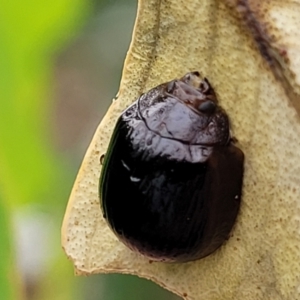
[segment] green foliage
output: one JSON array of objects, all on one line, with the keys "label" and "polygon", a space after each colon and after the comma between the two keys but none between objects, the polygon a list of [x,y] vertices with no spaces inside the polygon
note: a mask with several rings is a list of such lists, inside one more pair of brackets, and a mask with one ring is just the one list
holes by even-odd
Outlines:
[{"label": "green foliage", "polygon": [[13,249],[12,245],[10,232],[9,227],[9,222],[7,211],[8,211],[0,194],[0,239],[1,243],[0,262],[0,288],[1,294],[0,299],[11,300],[15,300],[20,298],[20,292],[21,294],[20,285],[20,279],[17,274],[15,267],[14,256],[12,249]]},{"label": "green foliage", "polygon": [[[52,191],[64,175],[59,161],[54,155],[49,143],[49,112],[51,108],[51,88],[50,90],[52,57],[82,24],[89,11],[86,0],[56,0],[48,2],[33,0],[28,1],[16,0],[14,1],[1,1],[0,18],[0,188],[0,229],[1,250],[0,255],[0,299],[13,300],[21,299],[20,276],[15,267],[15,262],[12,227],[10,223],[13,215],[13,211],[24,204],[37,203],[42,206],[53,205]],[[60,224],[61,220],[56,223]]]},{"label": "green foliage", "polygon": [[47,139],[49,134],[46,130],[49,110],[49,97],[51,92],[48,87],[52,54],[69,38],[87,12],[86,2],[79,0],[56,0],[49,2],[43,2],[35,0],[27,1],[1,1],[0,20],[0,97],[1,101],[0,118],[0,182],[4,192],[5,199],[12,204],[26,203],[39,200],[48,192],[48,188],[53,184],[58,173],[58,166],[51,154]]}]

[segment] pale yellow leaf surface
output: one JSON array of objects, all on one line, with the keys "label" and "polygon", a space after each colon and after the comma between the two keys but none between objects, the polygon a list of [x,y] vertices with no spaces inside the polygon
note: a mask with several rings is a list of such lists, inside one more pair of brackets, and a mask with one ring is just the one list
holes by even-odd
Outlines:
[{"label": "pale yellow leaf surface", "polygon": [[[249,1],[183,0],[145,0],[140,2],[132,42],[125,63],[119,93],[97,130],[84,159],[70,197],[62,229],[62,244],[67,255],[73,262],[77,274],[86,274],[116,272],[135,274],[152,280],[186,299],[212,300],[225,299],[235,300],[272,299],[300,299],[300,125],[297,108],[297,93],[300,80],[300,59],[298,54],[300,6],[298,1],[266,1],[267,5],[262,8]],[[245,171],[241,209],[231,237],[221,248],[211,255],[195,262],[176,264],[153,262],[129,250],[115,237],[106,224],[100,209],[98,194],[98,185],[101,168],[100,158],[106,151],[114,125],[121,112],[143,92],[161,83],[181,76],[192,70],[199,70],[214,86],[221,104],[227,111],[231,119],[233,132],[245,154]],[[273,37],[267,44],[267,55],[262,52],[265,40],[260,40],[252,24],[246,17],[250,10],[258,24],[269,24],[263,26],[263,37]],[[248,5],[248,12],[243,8],[244,3]]]}]

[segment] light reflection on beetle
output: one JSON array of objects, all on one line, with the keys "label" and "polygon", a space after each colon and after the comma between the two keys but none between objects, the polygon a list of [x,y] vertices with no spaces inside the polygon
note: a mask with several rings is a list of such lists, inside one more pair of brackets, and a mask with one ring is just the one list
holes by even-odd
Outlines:
[{"label": "light reflection on beetle", "polygon": [[219,106],[215,93],[207,79],[201,80],[199,72],[190,72],[180,79],[161,84],[142,95],[127,109],[123,112],[118,121],[105,156],[100,181],[100,200],[104,218],[119,239],[130,248],[154,260],[172,262],[184,262],[202,258],[210,254],[220,247],[228,237],[236,219],[239,209],[242,189],[244,156],[242,151],[236,147],[230,133],[229,119],[225,111]]}]

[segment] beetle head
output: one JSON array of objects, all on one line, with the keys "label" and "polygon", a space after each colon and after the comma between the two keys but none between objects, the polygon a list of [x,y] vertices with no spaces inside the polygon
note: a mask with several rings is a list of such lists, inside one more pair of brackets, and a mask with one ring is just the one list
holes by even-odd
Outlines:
[{"label": "beetle head", "polygon": [[140,117],[143,119],[148,129],[165,138],[176,140],[189,145],[204,145],[208,146],[221,145],[225,145],[230,140],[229,121],[226,113],[218,104],[215,92],[206,78],[201,79],[199,72],[190,72],[180,79],[176,79],[156,87],[140,97],[138,101],[138,109]]}]

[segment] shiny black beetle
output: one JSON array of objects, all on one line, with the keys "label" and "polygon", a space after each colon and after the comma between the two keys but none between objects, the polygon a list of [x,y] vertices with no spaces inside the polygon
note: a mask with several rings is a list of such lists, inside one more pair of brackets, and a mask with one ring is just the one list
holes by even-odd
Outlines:
[{"label": "shiny black beetle", "polygon": [[142,95],[119,118],[104,160],[100,181],[100,201],[104,217],[118,238],[130,248],[139,252],[153,260],[173,262],[185,262],[205,257],[220,247],[228,237],[236,219],[240,205],[243,174],[243,166],[244,156],[242,151],[236,147],[230,133],[229,120],[225,111],[219,106],[215,93],[207,79],[201,80],[198,72],[190,72],[180,79],[161,84]]}]

